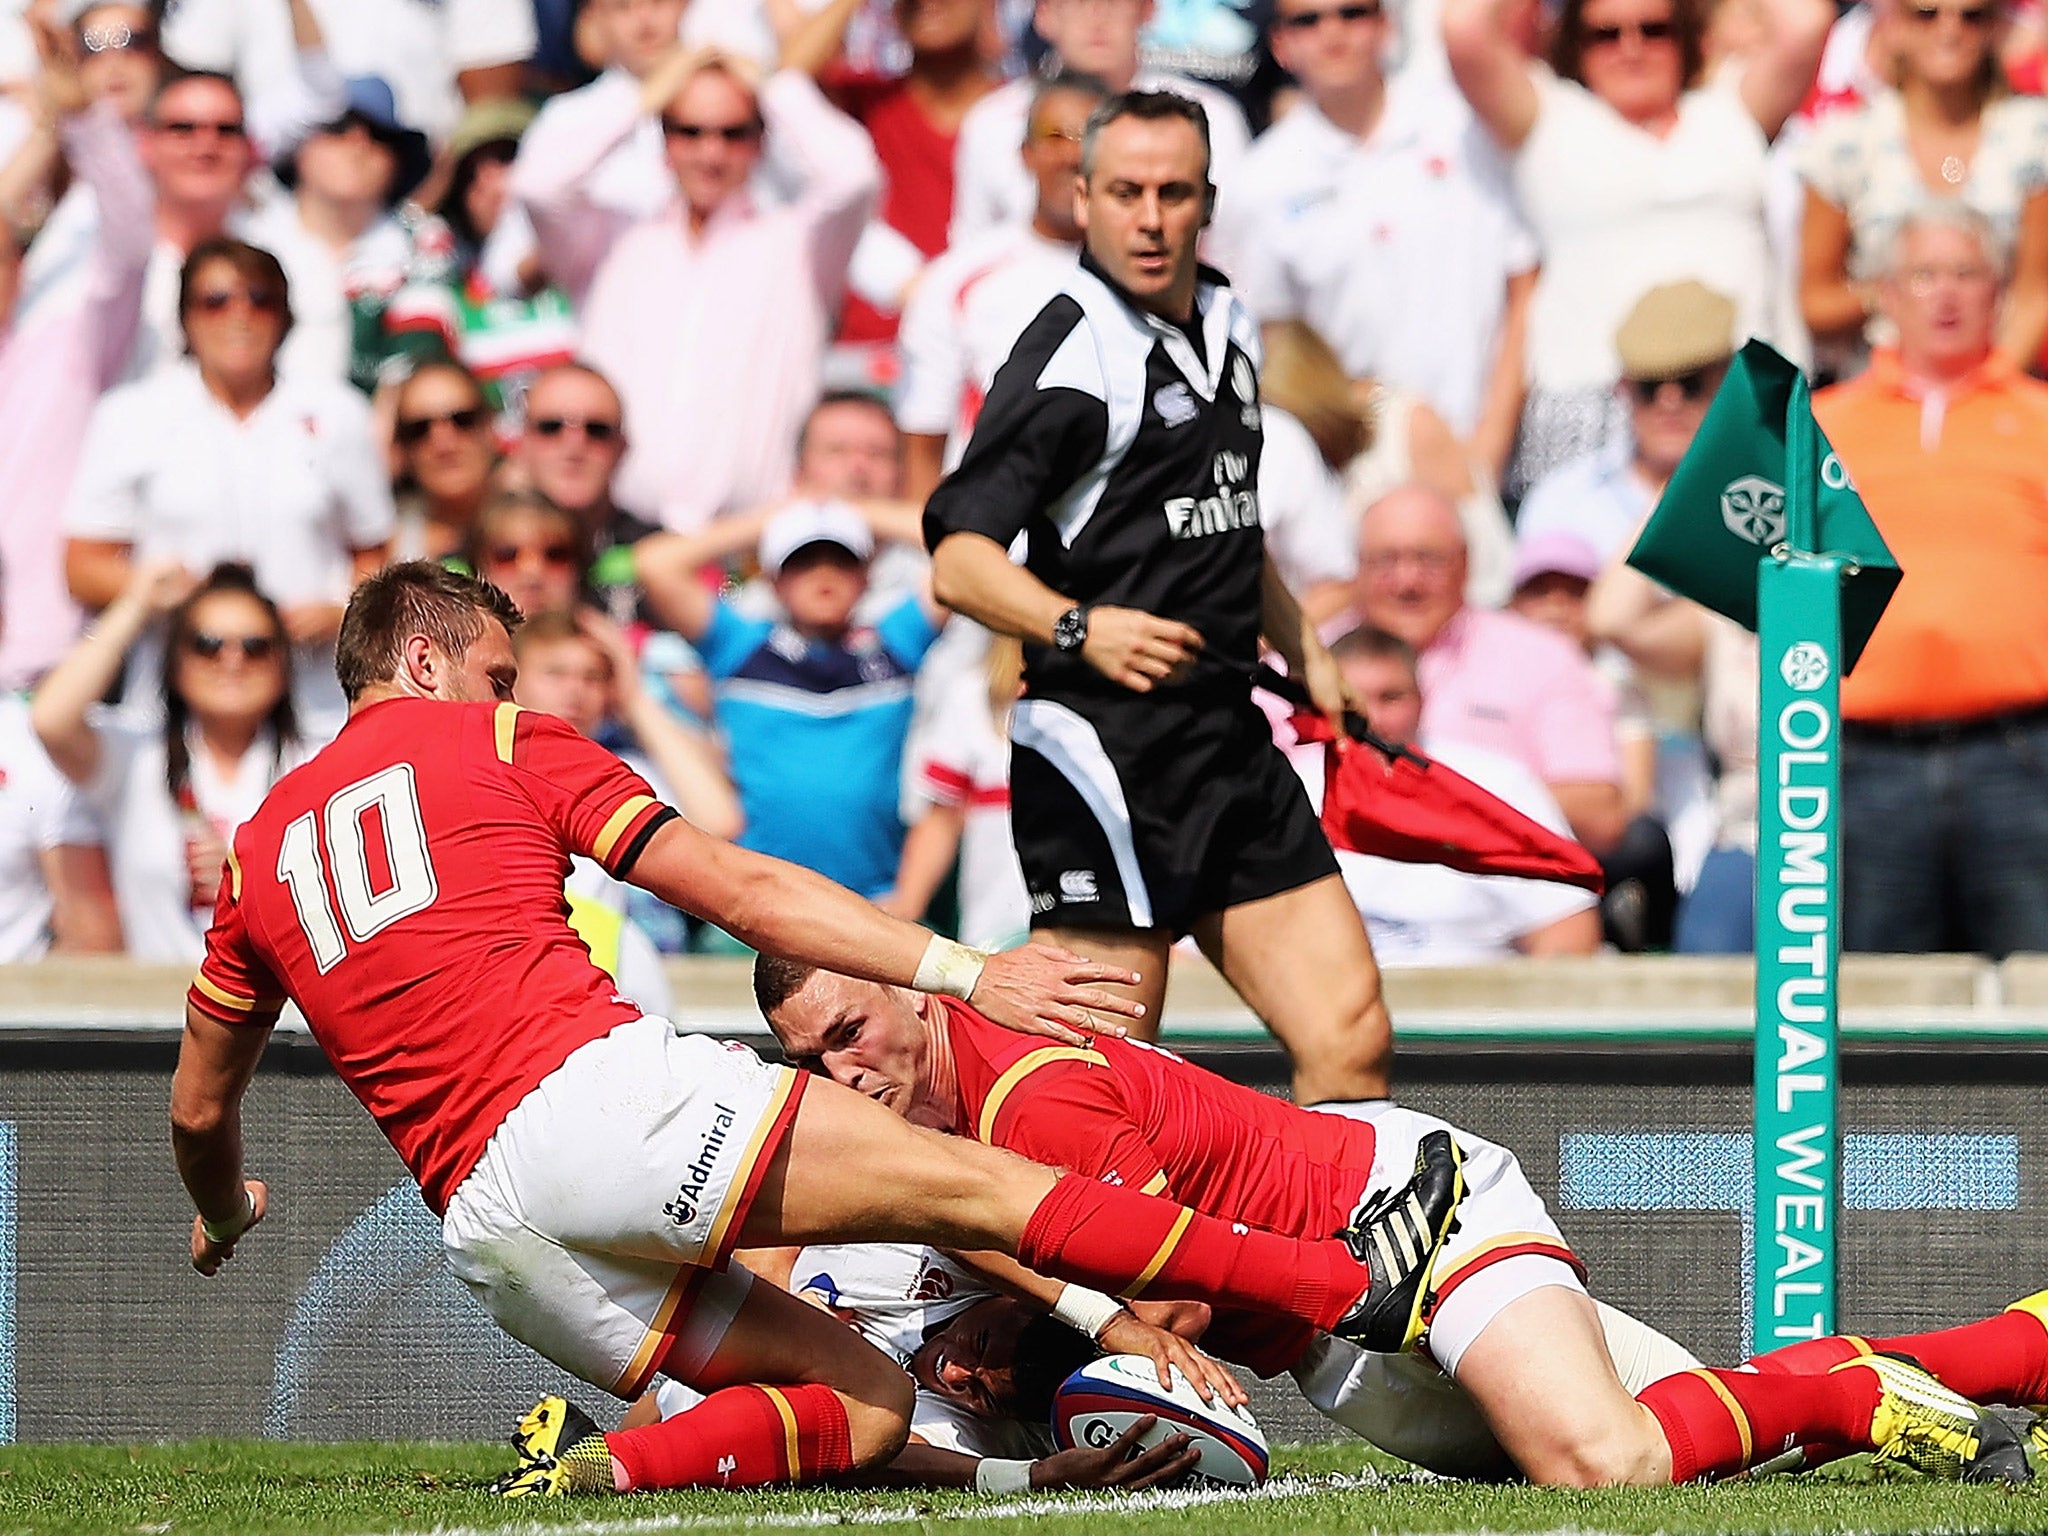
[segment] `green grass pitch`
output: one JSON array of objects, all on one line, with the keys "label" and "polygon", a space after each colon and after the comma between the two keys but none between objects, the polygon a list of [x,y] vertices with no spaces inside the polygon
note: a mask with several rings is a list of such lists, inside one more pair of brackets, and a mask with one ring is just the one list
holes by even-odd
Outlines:
[{"label": "green grass pitch", "polygon": [[1253,1496],[1176,1492],[1128,1497],[1080,1494],[985,1500],[959,1494],[697,1493],[596,1500],[506,1502],[490,1497],[482,1486],[511,1460],[502,1446],[430,1444],[315,1446],[249,1442],[203,1441],[131,1448],[58,1446],[0,1449],[0,1531],[131,1536],[320,1532],[363,1533],[575,1532],[580,1536],[656,1536],[663,1532],[785,1531],[840,1527],[932,1533],[980,1528],[1058,1536],[1313,1536],[1409,1532],[1671,1533],[2048,1532],[2048,1481],[2019,1489],[1956,1486],[1902,1474],[1877,1480],[1858,1462],[1835,1474],[1670,1490],[1581,1493],[1431,1481],[1390,1473],[1354,1443],[1286,1449],[1275,1457],[1276,1482]]}]

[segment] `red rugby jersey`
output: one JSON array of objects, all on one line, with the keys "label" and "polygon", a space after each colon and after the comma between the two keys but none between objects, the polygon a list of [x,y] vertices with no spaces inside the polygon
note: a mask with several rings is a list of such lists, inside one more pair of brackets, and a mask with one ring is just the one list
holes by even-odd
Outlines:
[{"label": "red rugby jersey", "polygon": [[[1088,1049],[1062,1046],[1000,1028],[964,1004],[944,998],[960,1099],[958,1133],[1088,1177],[1162,1195],[1201,1213],[1293,1236],[1326,1238],[1347,1224],[1370,1178],[1377,1136],[1371,1124],[1333,1115],[1316,1114],[1212,1074],[1169,1051],[1135,1042],[1100,1037]],[[1314,1334],[1312,1327],[1287,1319],[1219,1310],[1202,1344],[1217,1355],[1269,1376],[1292,1365]]]},{"label": "red rugby jersey", "polygon": [[657,827],[675,815],[629,767],[558,719],[503,704],[394,699],[355,713],[334,742],[277,784],[235,837],[201,968],[187,998],[200,1011],[229,1024],[269,1024],[288,997],[298,1004],[339,1075],[375,1118],[439,1214],[511,1108],[580,1046],[638,1015],[569,927],[563,888],[572,854],[588,855],[623,876]]},{"label": "red rugby jersey", "polygon": [[1295,1236],[1326,1237],[1345,1225],[1368,1181],[1376,1136],[1369,1123],[1315,1113],[1219,1077],[1162,1048],[1102,1037],[1086,1049],[1056,1045],[997,1026],[963,1003],[941,998],[948,1019],[961,1103],[960,1133],[1093,1178],[1167,1196],[1200,1212]]}]

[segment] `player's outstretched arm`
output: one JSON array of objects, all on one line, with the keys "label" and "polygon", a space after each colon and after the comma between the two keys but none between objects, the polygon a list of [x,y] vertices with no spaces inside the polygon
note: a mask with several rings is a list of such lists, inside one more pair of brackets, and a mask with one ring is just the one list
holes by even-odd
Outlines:
[{"label": "player's outstretched arm", "polygon": [[171,1089],[171,1124],[173,1148],[180,1176],[197,1210],[192,1229],[191,1254],[194,1267],[209,1277],[232,1256],[237,1240],[263,1217],[267,1204],[266,1186],[244,1178],[240,1106],[272,1030],[266,1025],[226,1026],[188,1005],[185,1030]]},{"label": "player's outstretched arm", "polygon": [[925,928],[890,916],[857,895],[809,870],[711,838],[678,817],[658,828],[625,877],[667,902],[719,926],[753,948],[856,977],[962,997],[999,1025],[1076,1044],[1089,1033],[1123,1034],[1121,1019],[1141,1017],[1143,1005],[1103,985],[1136,986],[1136,974],[1038,943],[988,957],[937,937]]}]

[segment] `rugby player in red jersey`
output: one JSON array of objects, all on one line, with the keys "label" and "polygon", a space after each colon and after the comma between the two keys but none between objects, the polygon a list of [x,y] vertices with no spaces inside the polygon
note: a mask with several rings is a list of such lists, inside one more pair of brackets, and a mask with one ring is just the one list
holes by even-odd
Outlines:
[{"label": "rugby player in red jersey", "polygon": [[[2048,1291],[1975,1325],[1892,1340],[1831,1339],[1776,1352],[1745,1370],[1679,1369],[1631,1393],[1616,1373],[1614,1344],[1668,1355],[1677,1348],[1617,1313],[1604,1322],[1583,1285],[1583,1270],[1511,1153],[1433,1117],[1388,1103],[1315,1114],[1215,1076],[1160,1048],[1107,1037],[1081,1047],[1020,1038],[963,1004],[764,955],[755,965],[756,1000],[792,1062],[884,1104],[913,1123],[997,1146],[1108,1184],[1162,1195],[1209,1214],[1280,1231],[1315,1232],[1342,1226],[1375,1191],[1392,1188],[1419,1138],[1449,1130],[1463,1149],[1467,1194],[1435,1269],[1425,1337],[1427,1351],[1478,1409],[1498,1446],[1531,1481],[1577,1485],[1679,1482],[1730,1475],[1802,1446],[1875,1450],[1932,1472],[2024,1480],[2027,1456],[2013,1433],[1968,1397],[2026,1406],[2048,1398]],[[1373,1365],[1320,1355],[1313,1325],[1221,1307],[1201,1342],[1211,1353],[1265,1375],[1294,1369],[1308,1397],[1341,1423],[1380,1415],[1386,1395],[1407,1393],[1411,1411],[1451,1416],[1441,1454],[1468,1459],[1445,1470],[1486,1471],[1484,1437],[1474,1440],[1470,1414]]]},{"label": "rugby player in red jersey", "polygon": [[296,1001],[339,1075],[379,1123],[441,1219],[452,1267],[505,1329],[583,1379],[630,1397],[658,1370],[710,1394],[698,1408],[665,1423],[607,1436],[550,1398],[522,1426],[513,1493],[760,1484],[839,1473],[886,1459],[904,1444],[911,1389],[890,1361],[804,1304],[725,1265],[734,1246],[893,1239],[1006,1252],[1035,1269],[1110,1292],[1137,1289],[1286,1314],[1389,1349],[1413,1339],[1430,1270],[1463,1190],[1450,1137],[1433,1141],[1401,1196],[1355,1232],[1280,1235],[1193,1215],[1182,1207],[917,1130],[861,1097],[642,1014],[615,991],[569,926],[561,890],[571,855],[583,855],[752,944],[888,983],[949,991],[1010,1028],[1072,1042],[1135,1012],[1102,984],[1135,982],[1128,972],[1043,946],[987,957],[896,919],[817,875],[710,838],[674,815],[628,767],[557,719],[513,706],[515,608],[497,589],[427,563],[403,563],[367,580],[350,600],[336,660],[351,716],[335,742],[278,784],[236,835],[188,1013],[172,1094],[173,1151],[196,1208],[190,1255],[201,1273],[214,1273],[266,1211],[267,1189],[244,1176],[240,1105],[282,1003]]}]

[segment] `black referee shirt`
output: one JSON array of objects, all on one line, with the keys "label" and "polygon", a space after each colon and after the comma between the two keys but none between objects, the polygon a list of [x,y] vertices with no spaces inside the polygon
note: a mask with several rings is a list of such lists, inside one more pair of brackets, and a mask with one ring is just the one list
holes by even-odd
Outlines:
[{"label": "black referee shirt", "polygon": [[[1081,603],[1130,607],[1189,624],[1203,636],[1206,653],[1249,669],[1257,658],[1263,549],[1256,485],[1262,442],[1257,385],[1256,324],[1217,271],[1201,268],[1196,299],[1200,352],[1181,328],[1135,306],[1085,253],[1075,271],[1019,339],[993,381],[962,460],[926,503],[924,533],[929,548],[953,532],[980,533],[1005,546],[1028,533],[1027,567],[1053,589]],[[1025,681],[1036,695],[1124,692],[1078,657],[1027,644]]]}]

